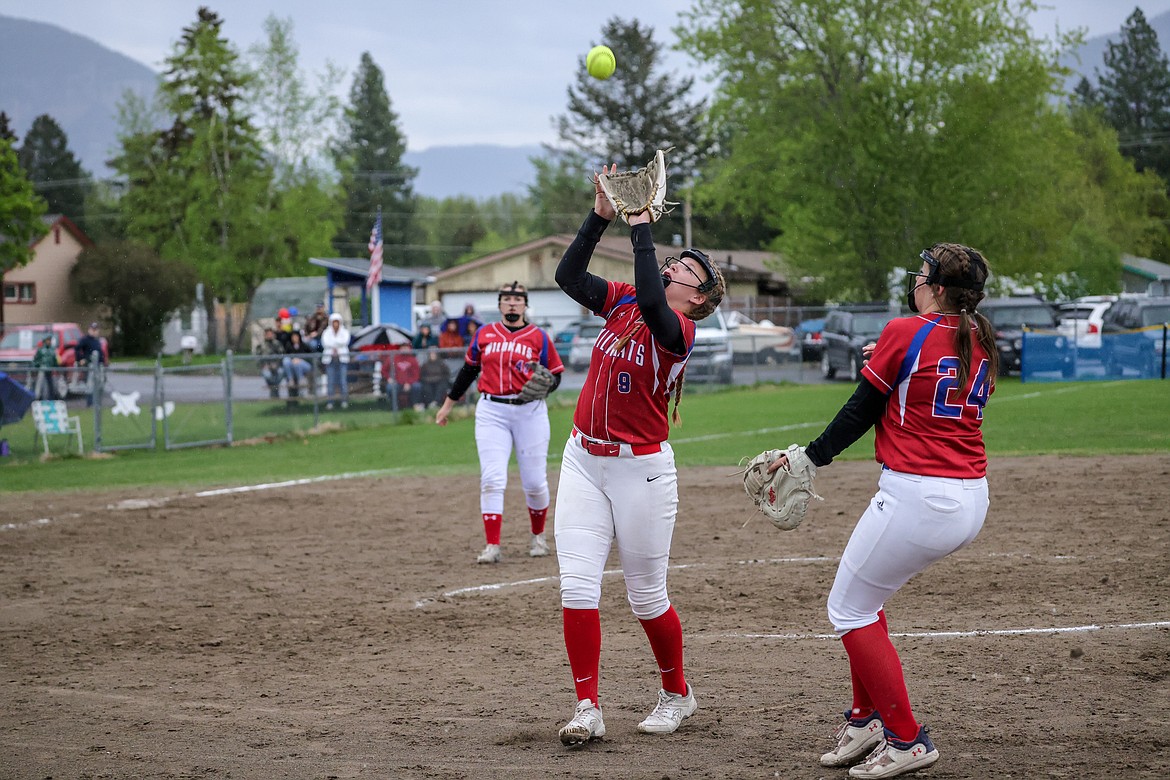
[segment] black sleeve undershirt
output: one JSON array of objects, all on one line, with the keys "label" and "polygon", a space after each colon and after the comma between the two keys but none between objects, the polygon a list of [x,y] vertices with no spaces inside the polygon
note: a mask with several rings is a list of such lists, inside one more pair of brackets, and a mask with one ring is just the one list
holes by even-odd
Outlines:
[{"label": "black sleeve undershirt", "polygon": [[591,210],[579,229],[577,235],[564,254],[556,270],[555,279],[562,290],[571,298],[594,313],[598,313],[604,306],[609,286],[604,279],[589,273],[587,269],[594,250],[603,233],[610,223]]},{"label": "black sleeve undershirt", "polygon": [[881,419],[886,406],[887,396],[863,378],[853,394],[818,438],[809,444],[806,449],[806,454],[817,467],[828,465],[837,456],[860,438]]},{"label": "black sleeve undershirt", "polygon": [[649,223],[632,226],[631,237],[634,253],[634,275],[638,308],[646,326],[661,345],[673,353],[679,355],[684,354],[686,350],[682,327],[675,312],[668,304],[655,251]]}]

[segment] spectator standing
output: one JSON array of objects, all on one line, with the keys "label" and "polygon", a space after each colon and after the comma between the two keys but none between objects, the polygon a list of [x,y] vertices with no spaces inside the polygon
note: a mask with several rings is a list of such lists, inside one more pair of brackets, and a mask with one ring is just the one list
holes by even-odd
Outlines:
[{"label": "spectator standing", "polygon": [[342,317],[338,312],[329,316],[329,327],[322,333],[322,361],[325,365],[328,381],[328,398],[327,409],[332,409],[334,400],[340,396],[341,409],[348,408],[347,368],[350,359],[349,352],[350,333],[342,323]]},{"label": "spectator standing", "polygon": [[[103,342],[100,337],[100,324],[95,321],[90,324],[86,334],[80,338],[75,349],[75,365],[80,369],[85,369],[85,380],[88,388],[86,405],[91,407],[94,402],[95,372],[99,365],[105,365],[106,359]],[[91,357],[96,354],[97,363],[91,366]]]},{"label": "spectator standing", "polygon": [[429,326],[432,333],[437,334],[442,331],[448,318],[443,309],[441,302],[437,300],[430,304],[430,314],[420,322],[420,326],[425,325]]},{"label": "spectator standing", "polygon": [[39,344],[32,361],[32,366],[36,372],[34,387],[34,397],[38,400],[59,400],[53,380],[53,369],[58,366],[58,362],[56,350],[53,345],[53,336],[46,336]]},{"label": "spectator standing", "polygon": [[[458,319],[458,331],[464,339],[466,345],[472,344],[471,339],[474,335],[476,331],[483,323],[482,319],[478,317],[476,310],[473,304],[469,302],[465,305],[463,313]],[[474,328],[470,326],[474,323]]]}]

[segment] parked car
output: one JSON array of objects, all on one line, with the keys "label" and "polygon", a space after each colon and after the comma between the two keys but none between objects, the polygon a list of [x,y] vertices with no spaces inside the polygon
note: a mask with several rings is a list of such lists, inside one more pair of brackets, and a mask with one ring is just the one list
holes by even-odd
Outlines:
[{"label": "parked car", "polygon": [[[710,316],[697,322],[695,342],[687,362],[686,377],[688,381],[713,381],[729,385],[733,378],[733,355],[730,333],[722,312],[718,308]],[[604,321],[597,319],[583,324],[571,343],[567,362],[570,370],[583,371],[588,368],[595,343],[604,326]]]},{"label": "parked car", "polygon": [[696,330],[695,341],[686,364],[686,381],[709,381],[724,384],[731,384],[733,380],[733,349],[731,333],[722,310],[717,308],[710,316],[696,322]]},{"label": "parked car", "polygon": [[778,326],[766,320],[757,323],[740,312],[730,312],[726,318],[732,344],[734,362],[740,364],[753,364],[776,363],[797,359],[801,348],[794,329],[786,326]]},{"label": "parked car", "polygon": [[804,320],[795,328],[801,344],[801,361],[820,361],[823,351],[822,334],[825,322],[823,318]]},{"label": "parked car", "polygon": [[[1075,375],[1075,362],[1070,339],[1058,331],[1056,314],[1051,306],[1041,299],[1030,297],[989,298],[979,304],[978,311],[988,318],[994,327],[1000,359],[1000,374],[1022,373],[1024,354],[1024,329],[1041,331],[1027,356],[1029,372],[1059,371],[1066,378]],[[1045,332],[1052,338],[1044,338]]]},{"label": "parked car", "polygon": [[[568,352],[567,365],[571,371],[583,371],[588,368],[591,358],[593,348],[597,338],[603,329],[604,323],[600,318],[593,321],[587,321],[581,324],[572,338]],[[561,360],[565,360],[564,355]]]},{"label": "parked car", "polygon": [[1126,368],[1137,370],[1143,377],[1162,377],[1165,343],[1162,326],[1170,321],[1170,297],[1135,296],[1121,298],[1107,311],[1102,324],[1102,354],[1107,373],[1112,376],[1122,376]]},{"label": "parked car", "polygon": [[866,344],[876,340],[885,326],[895,315],[887,307],[868,311],[832,310],[826,315],[822,336],[821,370],[825,378],[832,379],[840,374],[851,381],[858,382],[863,361],[862,349]]},{"label": "parked car", "polygon": [[561,329],[555,332],[553,337],[554,345],[558,352],[566,354],[571,347],[574,338],[580,330],[581,326],[590,321],[586,320],[577,320],[569,323]]},{"label": "parked car", "polygon": [[1087,358],[1093,359],[1099,356],[1102,343],[1101,335],[1104,315],[1117,299],[1117,296],[1092,296],[1061,304],[1057,307],[1058,331],[1067,337],[1075,346],[1078,358],[1082,359]]}]

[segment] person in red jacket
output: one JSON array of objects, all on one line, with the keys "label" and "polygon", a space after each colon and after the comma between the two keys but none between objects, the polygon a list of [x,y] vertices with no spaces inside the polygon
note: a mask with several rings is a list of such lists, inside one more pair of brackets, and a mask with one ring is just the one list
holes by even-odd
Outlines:
[{"label": "person in red jacket", "polygon": [[389,361],[384,362],[382,370],[387,394],[394,410],[411,407],[421,408],[420,366],[414,351],[408,348],[392,351]]}]

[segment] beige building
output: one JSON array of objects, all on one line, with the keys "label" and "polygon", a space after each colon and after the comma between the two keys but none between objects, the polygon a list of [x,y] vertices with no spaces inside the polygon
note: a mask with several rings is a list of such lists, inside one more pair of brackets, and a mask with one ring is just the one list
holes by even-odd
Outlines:
[{"label": "beige building", "polygon": [[3,275],[4,317],[5,324],[32,324],[56,322],[76,322],[84,328],[89,322],[100,318],[98,308],[75,303],[69,291],[69,275],[82,250],[93,245],[83,231],[63,215],[46,215],[42,219],[49,228],[49,232],[33,245],[34,255],[30,264],[10,270]]},{"label": "beige building", "polygon": [[[505,249],[461,265],[435,272],[426,289],[426,302],[440,300],[447,314],[457,317],[469,303],[489,322],[497,316],[497,292],[501,286],[516,280],[528,286],[531,318],[536,323],[556,329],[590,314],[561,292],[555,281],[556,268],[575,235],[556,234]],[[755,307],[788,304],[788,284],[775,269],[779,264],[774,254],[741,250],[709,250],[709,254],[724,273],[729,283],[725,307],[748,311]],[[615,225],[603,237],[595,250],[589,266],[590,272],[603,278],[633,283],[633,255],[628,232]],[[681,248],[661,244],[656,250],[660,261]]]}]

